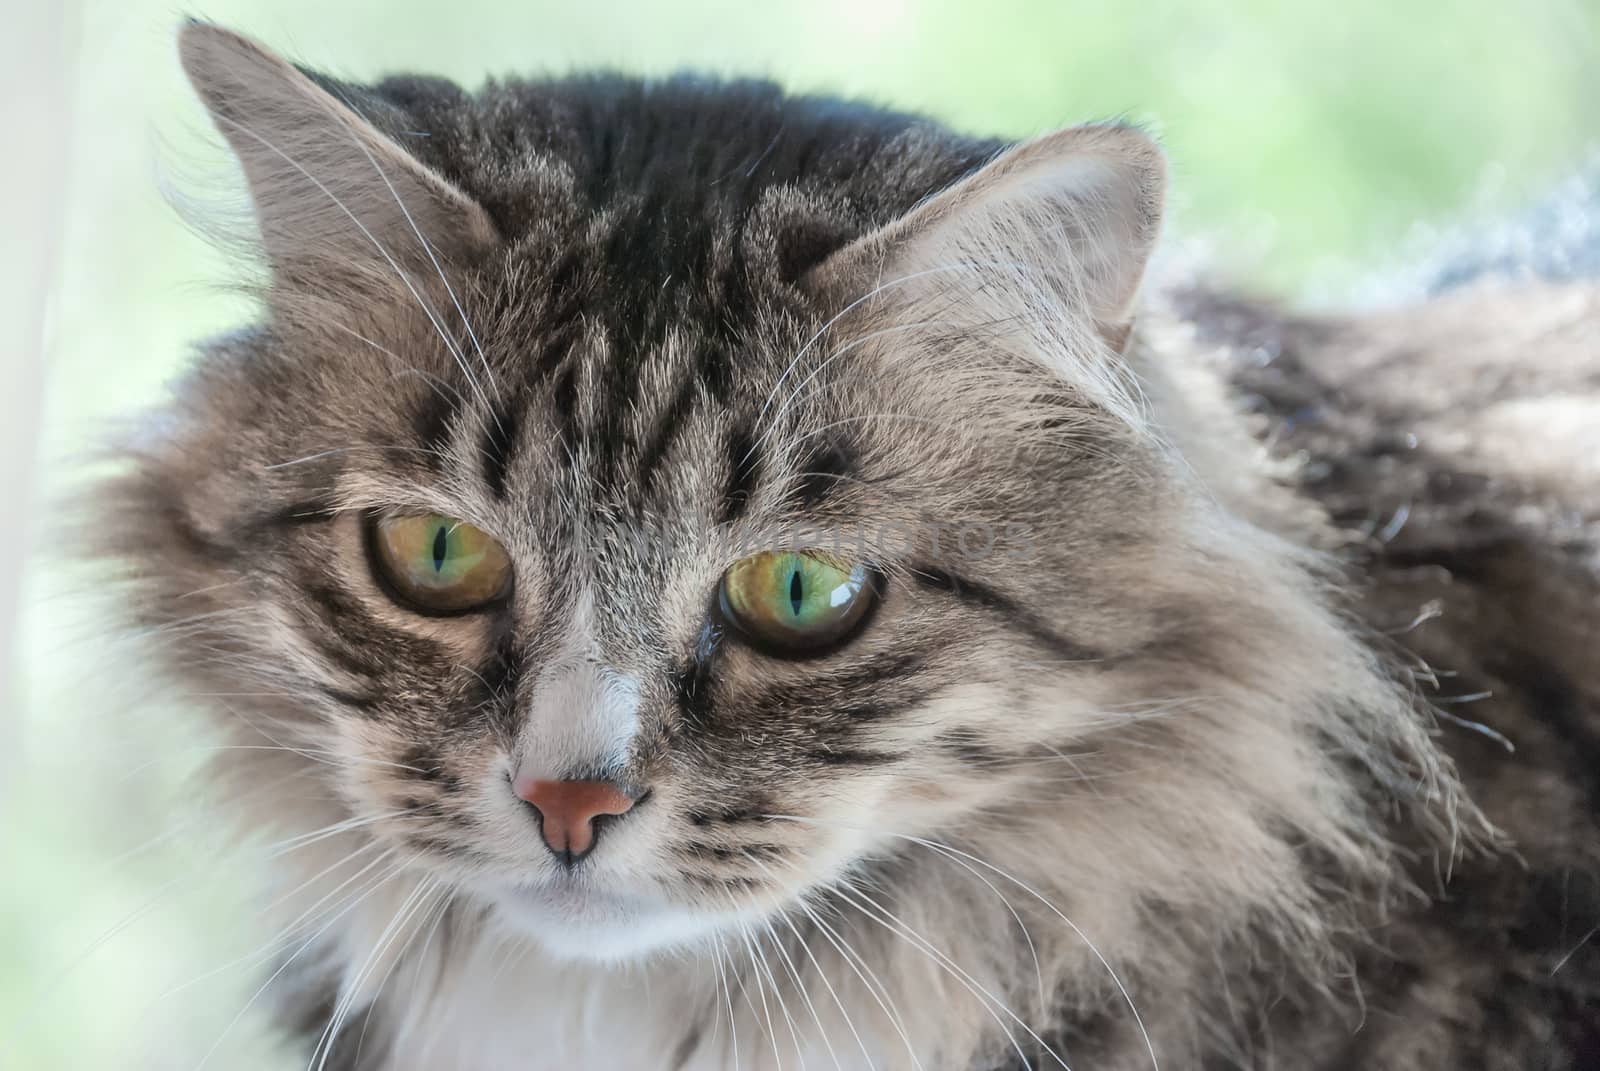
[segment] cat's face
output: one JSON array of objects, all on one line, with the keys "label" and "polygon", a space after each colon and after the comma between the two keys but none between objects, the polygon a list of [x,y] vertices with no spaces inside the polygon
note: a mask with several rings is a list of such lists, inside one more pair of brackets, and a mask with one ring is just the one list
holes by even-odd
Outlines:
[{"label": "cat's face", "polygon": [[[709,174],[666,174],[619,193],[560,153],[565,130],[521,132],[549,153],[507,149],[452,166],[456,190],[290,68],[215,30],[186,34],[188,67],[245,164],[275,273],[265,326],[216,343],[184,390],[170,439],[155,449],[139,487],[164,547],[140,551],[165,585],[155,620],[213,616],[183,634],[180,663],[200,681],[263,684],[226,703],[242,728],[313,754],[314,775],[380,851],[436,874],[565,955],[621,959],[763,917],[864,864],[1028,798],[1042,774],[1057,782],[1097,733],[1137,712],[1180,585],[1147,578],[1185,537],[1159,523],[1170,507],[1156,448],[1135,430],[1115,351],[1159,209],[1160,160],[1140,135],[1110,127],[1047,137],[974,171],[977,149],[938,148],[912,128],[877,147],[877,181],[902,183],[860,219],[814,175],[719,195]],[[387,115],[374,95],[363,108],[396,129],[493,142],[488,109]],[[1061,359],[1037,358],[1047,335]]]}]

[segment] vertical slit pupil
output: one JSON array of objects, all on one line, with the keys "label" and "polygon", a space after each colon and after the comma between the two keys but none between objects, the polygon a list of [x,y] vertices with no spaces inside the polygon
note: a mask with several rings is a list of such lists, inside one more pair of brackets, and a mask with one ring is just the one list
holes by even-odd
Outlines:
[{"label": "vertical slit pupil", "polygon": [[441,525],[436,531],[432,546],[432,555],[435,572],[441,571],[448,551],[448,533],[446,527]]},{"label": "vertical slit pupil", "polygon": [[791,579],[789,587],[789,598],[795,615],[799,616],[803,600],[804,589],[799,569],[794,569],[791,574]]}]

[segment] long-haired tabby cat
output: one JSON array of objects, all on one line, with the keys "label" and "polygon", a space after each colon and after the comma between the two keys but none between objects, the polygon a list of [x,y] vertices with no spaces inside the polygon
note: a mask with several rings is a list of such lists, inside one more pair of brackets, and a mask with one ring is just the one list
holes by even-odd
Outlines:
[{"label": "long-haired tabby cat", "polygon": [[1190,286],[1135,298],[1161,222],[1166,168],[1152,140],[1126,125],[1081,125],[1017,144],[959,137],[923,119],[753,83],[594,77],[492,83],[475,95],[424,76],[356,86],[297,68],[238,35],[196,22],[181,31],[182,62],[245,173],[268,269],[258,321],[208,343],[99,505],[139,624],[163,631],[158,666],[177,689],[216,699],[238,819],[281,840],[262,925],[279,943],[268,986],[314,1069],[562,1068],[769,1069],[1545,1068],[1600,1067],[1600,647],[1600,289],[1585,282],[1466,289],[1405,310],[1312,320]]}]

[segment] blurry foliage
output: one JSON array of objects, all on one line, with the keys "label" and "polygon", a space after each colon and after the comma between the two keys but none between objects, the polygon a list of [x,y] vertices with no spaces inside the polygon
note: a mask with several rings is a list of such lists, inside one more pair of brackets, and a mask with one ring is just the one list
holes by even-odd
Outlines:
[{"label": "blurry foliage", "polygon": [[[1600,6],[1589,0],[1513,5],[1494,0],[1424,3],[1348,0],[1338,3],[1009,0],[813,0],[804,4],[499,2],[209,0],[200,13],[250,33],[306,63],[357,80],[411,67],[478,84],[484,77],[600,66],[657,74],[682,67],[771,77],[794,89],[839,92],[928,113],[966,131],[1021,136],[1080,119],[1121,117],[1152,126],[1173,158],[1175,233],[1205,238],[1219,263],[1256,286],[1288,294],[1353,278],[1359,264],[1393,254],[1413,227],[1507,207],[1556,180],[1600,138]],[[255,949],[240,895],[249,871],[213,860],[225,833],[200,820],[127,860],[120,853],[195,816],[179,804],[183,775],[203,759],[204,742],[157,706],[129,713],[128,686],[102,658],[94,626],[51,567],[31,565],[22,650],[25,763],[0,829],[0,1068],[71,1071],[92,1067],[193,1069],[252,991],[259,971],[228,961]],[[196,336],[238,320],[242,306],[212,287],[224,264],[180,224],[159,198],[156,159],[209,159],[207,126],[176,68],[170,36],[178,14],[166,0],[88,0],[81,12],[75,169],[45,414],[46,495],[58,493],[111,418],[151,398]],[[228,1069],[278,1066],[246,1017],[207,1065]],[[150,909],[79,961],[96,936],[149,905]]]}]

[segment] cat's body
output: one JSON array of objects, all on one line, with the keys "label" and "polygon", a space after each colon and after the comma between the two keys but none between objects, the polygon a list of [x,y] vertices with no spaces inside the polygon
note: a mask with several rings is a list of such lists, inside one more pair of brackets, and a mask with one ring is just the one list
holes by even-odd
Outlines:
[{"label": "cat's body", "polygon": [[1600,285],[1483,281],[1424,303],[1342,317],[1289,315],[1227,296],[1189,292],[1174,298],[1202,349],[1212,353],[1275,455],[1287,461],[1303,494],[1320,505],[1346,540],[1355,610],[1418,674],[1420,689],[1443,710],[1438,743],[1456,762],[1468,794],[1507,836],[1513,848],[1456,866],[1435,902],[1395,915],[1375,932],[1360,969],[1365,1007],[1360,1030],[1345,1036],[1335,1019],[1304,1037],[1312,1068],[1600,1067],[1600,960],[1591,947],[1600,914],[1600,551],[1595,535],[1600,512],[1600,374]]},{"label": "cat's body", "polygon": [[[184,59],[249,177],[272,274],[262,325],[215,343],[118,489],[114,552],[137,564],[139,618],[176,638],[164,666],[193,692],[232,694],[220,722],[245,750],[225,769],[249,824],[304,841],[282,855],[267,917],[284,936],[274,993],[328,1067],[369,1071],[519,1067],[801,1068],[1578,1068],[1595,1059],[1600,961],[1580,940],[1599,921],[1596,756],[1600,748],[1597,568],[1600,291],[1585,284],[1474,296],[1367,319],[1307,321],[1197,290],[1158,294],[1130,337],[1132,300],[1159,221],[1163,168],[1147,139],[1118,127],[1079,128],[1009,149],[854,105],[783,98],[767,87],[593,80],[496,86],[477,96],[417,78],[366,89],[312,81],[236,37],[193,26]],[[798,525],[870,540],[874,601],[856,632],[823,650],[776,651],[739,633],[724,601],[736,544]],[[514,587],[467,615],[415,613],[381,578],[367,517],[421,509],[491,532],[514,564]],[[582,859],[559,855],[526,778],[605,779],[633,800]],[[1443,709],[1514,740],[1517,750],[1424,708],[1489,690],[1493,696]]]}]

